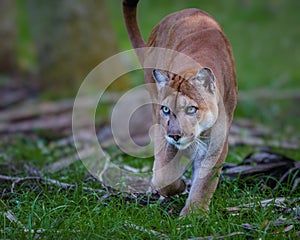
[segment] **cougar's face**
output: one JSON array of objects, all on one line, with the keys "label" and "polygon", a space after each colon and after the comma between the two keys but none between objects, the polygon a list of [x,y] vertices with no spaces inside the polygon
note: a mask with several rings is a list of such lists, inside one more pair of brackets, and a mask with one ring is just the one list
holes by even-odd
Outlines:
[{"label": "cougar's face", "polygon": [[177,92],[167,97],[162,101],[161,106],[159,113],[160,117],[160,123],[165,131],[165,137],[168,143],[174,145],[178,150],[183,150],[189,147],[193,142],[197,140],[201,133],[210,128],[215,123],[216,119],[216,114],[214,109],[210,109],[210,104],[205,102],[199,103],[189,97]]},{"label": "cougar's face", "polygon": [[189,147],[193,142],[198,141],[200,135],[206,130],[212,127],[216,121],[218,116],[218,105],[215,78],[211,69],[207,68],[202,68],[195,74],[191,74],[187,77],[181,77],[181,75],[171,74],[170,73],[158,70],[153,70],[153,77],[157,84],[158,95],[160,100],[161,107],[159,111],[159,121],[165,131],[165,137],[168,143],[173,144],[178,150],[183,150]]}]

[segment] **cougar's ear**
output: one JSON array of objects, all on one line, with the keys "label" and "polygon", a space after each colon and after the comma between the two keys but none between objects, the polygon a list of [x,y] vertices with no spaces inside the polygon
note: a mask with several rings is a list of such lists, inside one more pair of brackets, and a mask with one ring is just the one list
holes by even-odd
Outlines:
[{"label": "cougar's ear", "polygon": [[215,91],[215,78],[213,73],[211,69],[206,67],[201,69],[200,69],[196,76],[196,78],[210,93],[214,93]]},{"label": "cougar's ear", "polygon": [[164,71],[154,69],[152,73],[153,77],[157,84],[159,90],[165,86],[169,81],[169,79],[166,73],[162,72]]}]

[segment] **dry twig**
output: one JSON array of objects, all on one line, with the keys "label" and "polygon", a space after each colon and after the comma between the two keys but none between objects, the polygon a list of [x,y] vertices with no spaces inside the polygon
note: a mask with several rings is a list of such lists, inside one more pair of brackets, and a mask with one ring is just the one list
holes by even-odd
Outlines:
[{"label": "dry twig", "polygon": [[242,232],[234,232],[226,235],[216,236],[209,236],[194,238],[189,238],[189,240],[206,240],[221,239],[229,238],[235,236],[239,235],[243,235],[246,233]]},{"label": "dry twig", "polygon": [[[53,179],[43,178],[37,176],[19,177],[13,177],[4,175],[0,175],[0,180],[12,182],[11,190],[13,193],[15,185],[16,184],[20,184],[18,183],[29,181],[33,181],[38,182],[42,184],[52,185],[65,189],[73,189],[78,187],[78,185],[76,184],[70,184],[58,181]],[[91,192],[102,193],[106,191],[102,189],[95,189],[87,187],[82,187],[83,190]]]}]

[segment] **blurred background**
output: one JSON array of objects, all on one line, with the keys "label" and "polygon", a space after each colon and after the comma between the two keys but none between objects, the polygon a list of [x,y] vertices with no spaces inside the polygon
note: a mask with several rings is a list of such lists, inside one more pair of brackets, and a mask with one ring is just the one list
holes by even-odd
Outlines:
[{"label": "blurred background", "polygon": [[[74,98],[81,83],[88,73],[103,60],[121,51],[131,49],[131,47],[122,18],[121,0],[55,0],[51,1],[41,0],[0,0],[0,97],[0,113],[8,109],[17,107],[25,103],[29,106],[41,102],[54,101]],[[300,113],[300,49],[299,45],[300,37],[300,0],[229,0],[225,1],[207,0],[173,0],[169,1],[149,0],[141,0],[138,9],[138,21],[145,40],[147,39],[152,29],[164,16],[175,11],[191,7],[200,8],[209,13],[220,23],[232,45],[235,58],[239,87],[239,101],[236,113],[236,118],[245,118],[256,123],[270,126],[273,135],[279,138],[298,138],[300,127],[299,117]],[[123,91],[143,82],[143,74],[139,71],[125,77],[112,87],[112,91]],[[6,126],[2,124],[2,129]]]}]

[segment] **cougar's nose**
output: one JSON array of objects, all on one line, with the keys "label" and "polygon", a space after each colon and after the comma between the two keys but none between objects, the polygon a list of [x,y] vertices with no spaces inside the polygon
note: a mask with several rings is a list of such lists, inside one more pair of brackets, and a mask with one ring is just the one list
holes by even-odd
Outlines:
[{"label": "cougar's nose", "polygon": [[177,142],[181,137],[181,135],[167,135],[171,138],[172,138]]}]

